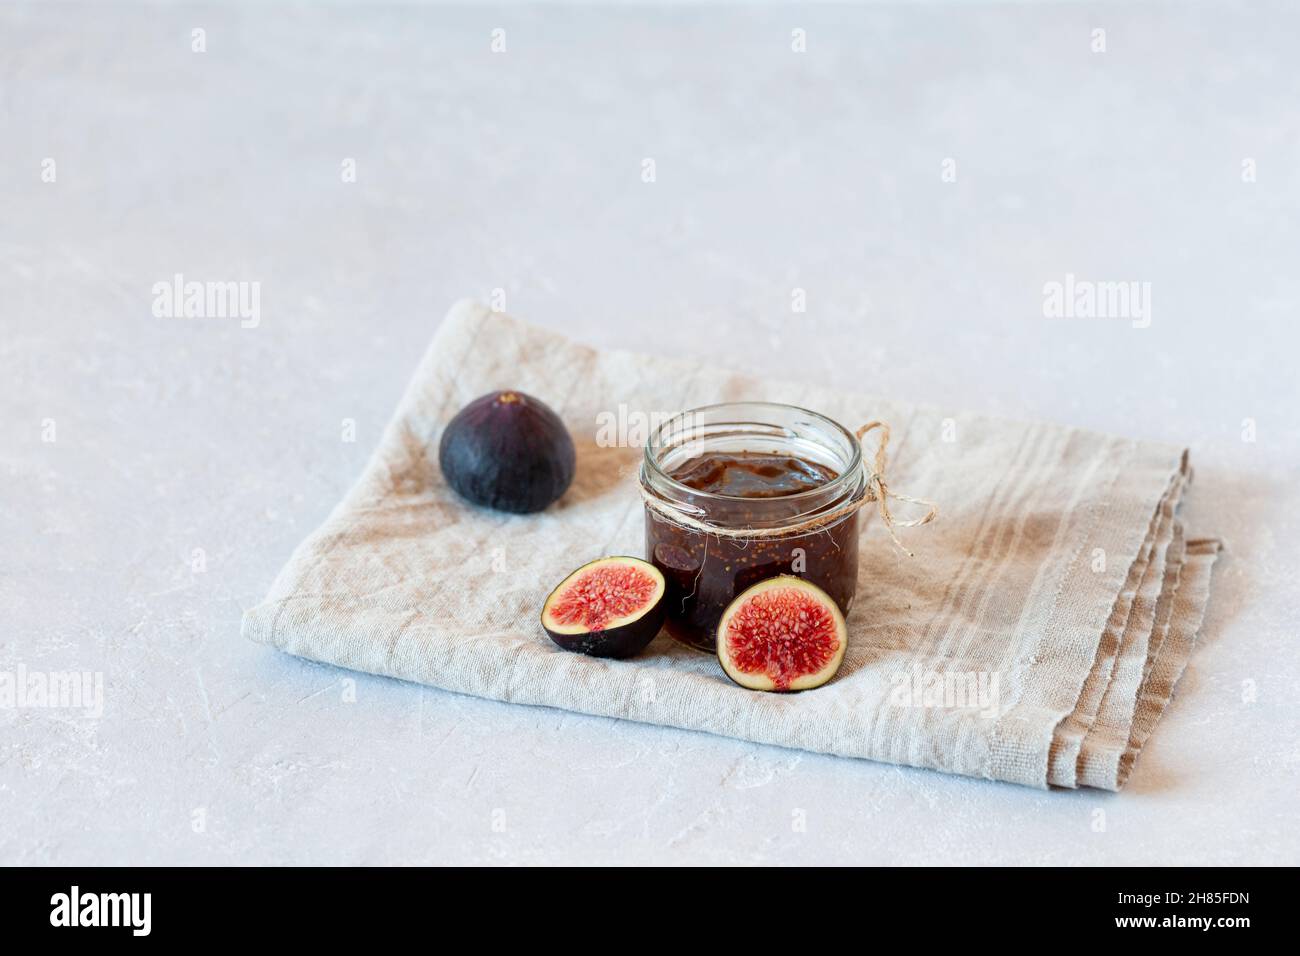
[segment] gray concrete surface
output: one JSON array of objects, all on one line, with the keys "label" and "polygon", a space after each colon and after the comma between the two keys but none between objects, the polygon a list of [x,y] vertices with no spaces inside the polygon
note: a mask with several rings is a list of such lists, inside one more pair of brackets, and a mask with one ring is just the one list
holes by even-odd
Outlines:
[{"label": "gray concrete surface", "polygon": [[[0,18],[0,670],[102,674],[103,714],[31,705],[0,709],[0,863],[1297,863],[1299,434],[1296,371],[1300,197],[1300,10],[1163,5],[496,8],[8,5]],[[241,641],[238,618],[354,479],[442,314],[456,298],[499,291],[508,311],[597,345],[716,357],[719,364],[1191,445],[1198,474],[1188,520],[1228,541],[1200,649],[1124,794],[1049,793],[462,697],[308,664]],[[1150,282],[1149,320],[1044,317],[1044,284],[1065,278]],[[153,285],[179,273],[192,280],[260,282],[257,327],[233,315],[186,319],[155,315]]]}]

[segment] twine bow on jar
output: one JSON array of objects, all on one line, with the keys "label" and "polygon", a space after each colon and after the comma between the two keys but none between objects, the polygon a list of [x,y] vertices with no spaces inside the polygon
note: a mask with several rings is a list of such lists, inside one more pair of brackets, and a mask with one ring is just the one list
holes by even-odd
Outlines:
[{"label": "twine bow on jar", "polygon": [[[704,511],[677,503],[671,504],[648,490],[642,482],[640,490],[646,506],[659,515],[682,526],[714,536],[744,539],[761,539],[783,537],[824,527],[858,510],[870,502],[877,502],[882,521],[895,545],[910,557],[914,554],[903,545],[895,529],[921,526],[935,520],[939,506],[928,500],[891,491],[885,479],[886,453],[891,431],[887,423],[877,420],[864,425],[855,432],[860,445],[864,437],[874,430],[880,430],[880,440],[875,453],[871,470],[866,473],[864,493],[853,500],[828,511],[816,514],[806,520],[776,528],[722,526],[694,516]],[[927,507],[927,513],[920,518],[904,521],[896,521],[889,507],[889,498]]]},{"label": "twine bow on jar", "polygon": [[[870,500],[878,501],[881,518],[894,543],[910,557],[914,554],[904,546],[895,531],[895,527],[917,527],[928,523],[937,517],[939,507],[929,500],[900,494],[890,491],[884,477],[886,462],[886,451],[891,431],[887,423],[877,420],[861,427],[855,432],[860,444],[866,434],[876,429],[881,431],[880,440],[875,453],[872,471],[867,475],[867,495],[857,503],[860,506]],[[889,508],[888,501],[890,497],[903,501],[928,507],[927,513],[921,518],[896,523]]]}]

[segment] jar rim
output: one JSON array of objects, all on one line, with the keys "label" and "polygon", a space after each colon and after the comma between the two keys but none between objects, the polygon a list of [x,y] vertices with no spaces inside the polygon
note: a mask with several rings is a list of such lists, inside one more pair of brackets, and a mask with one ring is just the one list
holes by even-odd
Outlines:
[{"label": "jar rim", "polygon": [[[851,484],[861,473],[863,460],[861,442],[855,434],[827,415],[793,404],[764,401],[733,401],[700,406],[682,411],[660,424],[647,439],[643,456],[644,467],[674,490],[697,499],[736,502],[750,500],[740,496],[725,495],[696,489],[676,480],[660,467],[655,452],[664,447],[659,441],[661,435],[685,417],[732,407],[752,407],[777,409],[811,416],[845,438],[851,450],[850,462],[834,479],[805,491],[779,496],[781,502],[797,502],[817,496],[825,496],[830,492],[838,493]],[[736,424],[746,423],[742,418]]]}]

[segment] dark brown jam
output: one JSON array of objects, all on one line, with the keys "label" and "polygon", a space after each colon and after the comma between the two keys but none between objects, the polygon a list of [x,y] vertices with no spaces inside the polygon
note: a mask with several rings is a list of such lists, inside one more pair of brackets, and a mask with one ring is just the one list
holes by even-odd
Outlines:
[{"label": "dark brown jam", "polygon": [[671,478],[693,489],[716,495],[746,498],[772,498],[810,491],[838,477],[837,473],[826,466],[795,457],[741,451],[737,453],[718,453],[691,459],[670,473]]},{"label": "dark brown jam", "polygon": [[[741,592],[760,581],[781,574],[794,574],[823,588],[847,615],[856,589],[858,554],[857,511],[831,525],[775,537],[746,539],[704,533],[647,510],[647,553],[667,581],[668,631],[676,639],[703,650],[714,651],[716,626],[727,605]],[[805,507],[795,500],[783,503],[782,499],[818,488],[839,477],[830,467],[797,457],[745,451],[732,453],[713,453],[686,461],[669,472],[670,477],[701,495],[686,495],[686,502],[701,509],[711,523],[725,527],[770,527],[788,518],[794,524]]]}]

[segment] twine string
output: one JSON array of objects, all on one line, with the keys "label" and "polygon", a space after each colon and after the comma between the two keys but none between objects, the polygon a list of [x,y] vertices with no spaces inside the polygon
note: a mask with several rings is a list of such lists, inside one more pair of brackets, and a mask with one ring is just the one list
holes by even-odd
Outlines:
[{"label": "twine string", "polygon": [[[890,490],[885,480],[886,452],[891,432],[890,425],[877,419],[859,428],[856,433],[860,444],[867,434],[876,429],[880,429],[880,439],[874,456],[873,469],[867,480],[867,495],[862,502],[874,497],[878,504],[882,520],[894,543],[910,557],[914,554],[903,545],[896,532],[897,527],[918,527],[936,519],[939,507],[929,500],[897,493]],[[919,518],[899,522],[894,519],[888,502],[891,497],[897,500],[919,505],[927,508],[926,514]]]},{"label": "twine string", "polygon": [[[869,502],[877,502],[882,521],[895,545],[910,557],[914,555],[902,543],[895,529],[916,527],[929,523],[937,517],[939,507],[931,501],[894,492],[889,487],[885,478],[887,448],[891,432],[888,423],[877,420],[860,427],[855,434],[860,444],[865,436],[875,430],[880,430],[880,439],[874,455],[872,470],[867,475],[864,493],[861,497],[801,522],[776,528],[736,527],[721,526],[686,513],[686,505],[672,506],[641,484],[640,491],[646,506],[658,514],[685,527],[719,537],[758,539],[782,537],[823,527],[855,512]],[[889,498],[926,507],[927,511],[921,518],[899,521],[894,518],[889,505]],[[691,508],[697,514],[703,514],[701,509]]]}]

